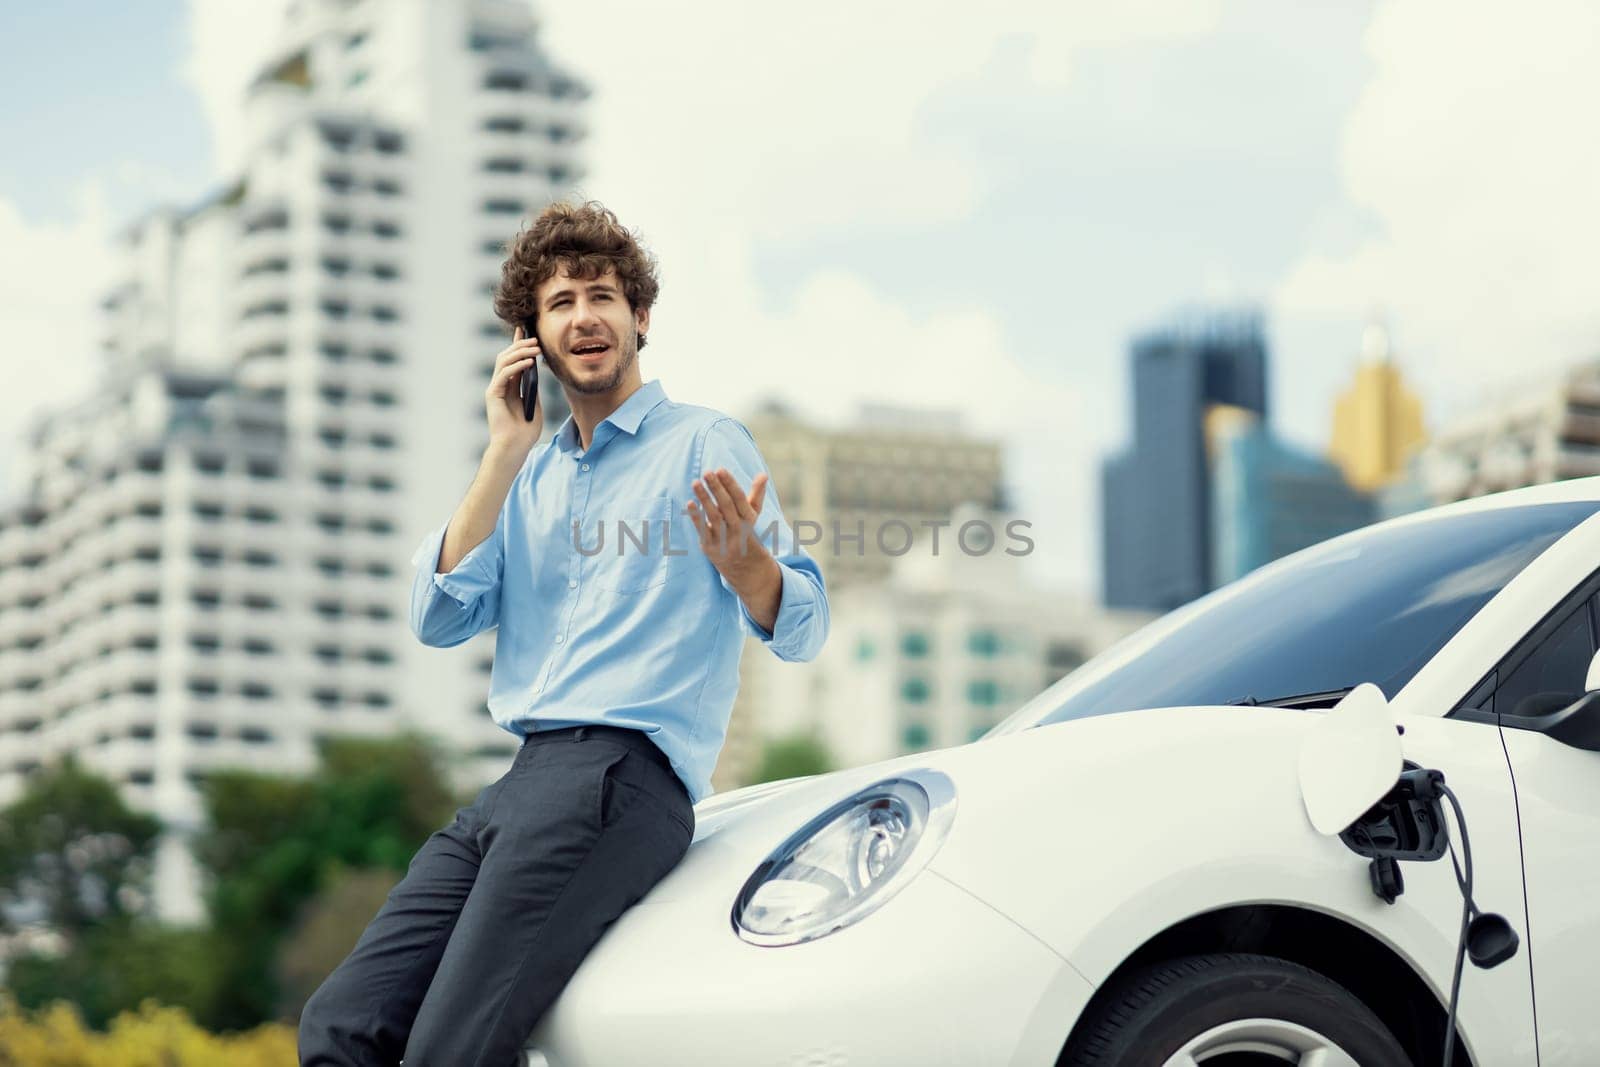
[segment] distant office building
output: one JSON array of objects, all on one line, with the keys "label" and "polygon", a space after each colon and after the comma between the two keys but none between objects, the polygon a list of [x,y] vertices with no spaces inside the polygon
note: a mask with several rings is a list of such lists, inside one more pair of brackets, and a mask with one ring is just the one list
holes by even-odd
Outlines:
[{"label": "distant office building", "polygon": [[1340,469],[1330,462],[1274,439],[1257,415],[1242,409],[1218,406],[1208,414],[1207,435],[1211,474],[1213,579],[1220,587],[1275,559],[1371,523],[1375,519],[1373,501],[1350,487]]},{"label": "distant office building", "polygon": [[1133,421],[1131,445],[1126,452],[1107,461],[1103,470],[1103,553],[1104,601],[1110,607],[1166,612],[1214,588],[1210,479],[1205,448],[1206,412],[1219,403],[1267,416],[1267,349],[1260,318],[1253,314],[1215,316],[1137,338],[1131,347]]},{"label": "distant office building", "polygon": [[[853,585],[829,596],[834,628],[818,660],[803,664],[782,663],[769,656],[752,659],[747,684],[763,712],[762,724],[769,738],[808,732],[822,740],[840,766],[855,766],[918,750],[959,745],[977,738],[1026,701],[1153,617],[1145,613],[1108,611],[1066,591],[1041,588],[1028,582],[1021,559],[1003,551],[1018,545],[1001,534],[995,550],[973,556],[943,542],[937,556],[924,545],[896,561],[886,581]],[[958,510],[957,523],[980,520],[1003,532],[1006,519],[971,507]]]},{"label": "distant office building", "polygon": [[1329,455],[1341,468],[1349,485],[1364,492],[1375,492],[1403,476],[1407,461],[1426,440],[1421,401],[1406,385],[1393,359],[1387,331],[1377,323],[1368,326],[1363,339],[1362,359],[1352,386],[1337,399]]},{"label": "distant office building", "polygon": [[745,420],[771,470],[788,518],[814,523],[820,541],[809,549],[823,570],[830,589],[885,577],[896,555],[905,551],[905,529],[923,534],[923,523],[949,522],[954,509],[965,502],[992,509],[1004,507],[1003,454],[1000,441],[966,431],[958,411],[899,408],[882,405],[864,405],[853,422],[839,427],[818,426],[799,417],[779,403],[769,403]]},{"label": "distant office building", "polygon": [[[241,172],[200,205],[151,212],[118,245],[117,279],[105,297],[108,382],[128,384],[40,420],[27,461],[25,497],[0,516],[0,797],[15,795],[29,770],[68,751],[120,783],[133,805],[161,816],[170,830],[158,864],[157,906],[170,919],[197,916],[198,900],[182,840],[199,818],[195,782],[217,767],[307,771],[319,735],[422,729],[444,740],[470,783],[502,772],[516,743],[484,712],[492,634],[450,652],[419,647],[406,627],[413,546],[446,519],[468,486],[484,445],[483,391],[495,353],[509,341],[490,306],[507,238],[578,177],[586,88],[544,55],[528,5],[497,0],[442,4],[424,0],[298,0],[248,93],[249,156]],[[547,431],[566,415],[559,388],[546,382]]]},{"label": "distant office building", "polygon": [[[926,537],[942,525],[943,542],[950,546],[957,531],[950,524],[956,509],[965,502],[992,509],[1004,505],[1003,449],[998,441],[965,431],[959,412],[866,405],[850,424],[834,428],[810,423],[779,403],[770,403],[744,419],[769,466],[787,518],[818,541],[807,548],[822,569],[831,600],[845,588],[885,581],[895,560],[909,551],[908,536]],[[713,783],[720,790],[742,785],[760,762],[762,745],[774,735],[765,720],[764,669],[773,657],[751,641],[741,662],[741,683]]]},{"label": "distant office building", "polygon": [[1517,394],[1442,427],[1416,459],[1412,497],[1431,503],[1442,503],[1530,485],[1600,474],[1600,361],[1591,361],[1554,376],[1548,385]]}]

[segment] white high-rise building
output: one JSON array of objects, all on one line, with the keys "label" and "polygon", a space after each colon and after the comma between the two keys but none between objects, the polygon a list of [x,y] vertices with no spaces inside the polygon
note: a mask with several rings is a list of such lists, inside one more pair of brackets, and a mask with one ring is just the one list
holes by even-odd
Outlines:
[{"label": "white high-rise building", "polygon": [[[808,664],[787,664],[769,657],[755,657],[746,678],[750,699],[760,707],[763,732],[770,738],[809,733],[822,741],[838,766],[856,766],[913,751],[959,745],[975,739],[1037,693],[1154,617],[1145,613],[1104,609],[1064,591],[1029,584],[1021,562],[1028,549],[1026,526],[1007,531],[1006,517],[965,505],[957,509],[935,552],[930,536],[896,561],[887,581],[854,584],[829,596],[833,630],[820,656]],[[971,534],[958,544],[955,534],[971,522]]]},{"label": "white high-rise building", "polygon": [[[505,0],[298,0],[249,93],[247,162],[216,194],[190,209],[153,211],[123,236],[119,278],[105,298],[108,387],[86,403],[39,420],[25,474],[25,497],[0,516],[0,798],[16,794],[29,770],[68,751],[122,783],[130,800],[170,826],[158,863],[159,910],[172,919],[198,916],[198,890],[183,842],[200,817],[194,782],[218,766],[304,772],[322,734],[425,730],[466,759],[457,769],[465,782],[498,775],[516,745],[483,710],[494,637],[486,634],[454,650],[424,649],[407,631],[411,549],[449,516],[466,489],[486,441],[482,394],[494,356],[509,340],[491,308],[506,240],[579,177],[586,87],[544,56],[529,6]],[[558,386],[545,381],[546,427],[553,429],[567,414]]]}]

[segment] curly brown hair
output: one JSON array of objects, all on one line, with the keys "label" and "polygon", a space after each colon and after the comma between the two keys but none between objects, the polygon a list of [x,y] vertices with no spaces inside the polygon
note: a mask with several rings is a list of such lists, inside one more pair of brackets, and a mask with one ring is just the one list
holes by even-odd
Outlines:
[{"label": "curly brown hair", "polygon": [[[620,224],[613,212],[594,200],[581,203],[555,202],[546,207],[530,227],[520,232],[506,244],[507,257],[494,298],[494,312],[510,330],[533,319],[536,308],[535,296],[538,286],[563,267],[571,276],[587,280],[601,276],[609,268],[615,270],[631,310],[651,308],[660,289],[655,257],[642,246],[635,235]],[[646,346],[647,337],[639,336],[638,349]]]}]

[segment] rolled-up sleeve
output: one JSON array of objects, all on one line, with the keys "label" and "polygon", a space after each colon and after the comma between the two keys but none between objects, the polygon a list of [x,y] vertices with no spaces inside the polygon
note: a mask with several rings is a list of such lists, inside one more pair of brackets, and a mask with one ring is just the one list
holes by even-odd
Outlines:
[{"label": "rolled-up sleeve", "polygon": [[[725,467],[748,495],[757,474],[768,473],[769,483],[756,524],[756,533],[778,561],[782,577],[781,601],[773,629],[769,634],[755,619],[735,593],[745,628],[780,659],[793,662],[810,661],[819,653],[829,632],[830,620],[824,580],[819,566],[797,542],[793,531],[783,513],[776,488],[771,483],[767,466],[748,430],[736,420],[724,417],[710,426],[695,474]],[[733,594],[725,577],[721,584]]]},{"label": "rolled-up sleeve", "polygon": [[448,522],[424,539],[412,559],[415,572],[411,599],[410,620],[412,631],[423,644],[436,647],[450,647],[461,644],[478,633],[498,625],[503,561],[503,534],[507,511],[503,508],[494,532],[465,555],[450,572],[436,573]]}]

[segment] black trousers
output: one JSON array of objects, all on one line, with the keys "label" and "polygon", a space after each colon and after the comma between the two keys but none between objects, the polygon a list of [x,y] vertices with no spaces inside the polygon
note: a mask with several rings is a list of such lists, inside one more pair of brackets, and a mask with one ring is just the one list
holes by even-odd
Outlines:
[{"label": "black trousers", "polygon": [[418,1067],[512,1067],[532,1030],[607,928],[681,861],[692,837],[693,810],[686,790],[661,751],[643,733],[609,727],[587,726],[531,734],[506,774],[425,843],[352,952],[307,1002],[300,1021],[299,1050],[302,1065],[374,1065]]}]

